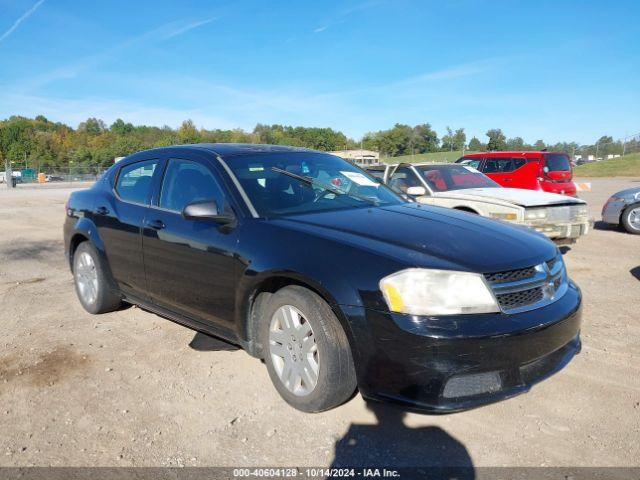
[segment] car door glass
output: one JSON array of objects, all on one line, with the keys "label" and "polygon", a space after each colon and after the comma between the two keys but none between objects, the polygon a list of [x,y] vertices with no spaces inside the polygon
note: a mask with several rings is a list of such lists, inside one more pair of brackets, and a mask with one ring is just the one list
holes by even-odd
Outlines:
[{"label": "car door glass", "polygon": [[461,164],[466,165],[472,167],[476,169],[479,169],[479,167],[481,160],[479,159],[464,159],[461,163],[460,161]]},{"label": "car door glass", "polygon": [[408,188],[412,187],[423,186],[419,179],[417,177],[410,169],[406,168],[398,168],[393,174],[389,183],[390,188],[398,193],[405,194]]},{"label": "car door glass", "polygon": [[122,167],[119,173],[115,188],[118,195],[123,200],[134,203],[147,204],[149,200],[149,196],[151,189],[152,179],[158,160],[154,159],[135,163]]},{"label": "car door glass", "polygon": [[185,206],[191,203],[203,201],[215,201],[221,207],[221,192],[211,171],[203,165],[193,161],[177,159],[170,159],[166,168],[162,185],[159,204],[161,208],[177,212],[182,212]]},{"label": "car door glass", "polygon": [[526,164],[526,160],[523,158],[513,158],[512,161],[512,171],[514,171],[518,169]]},{"label": "car door glass", "polygon": [[485,162],[484,173],[507,173],[513,171],[513,163],[511,158],[487,158]]}]

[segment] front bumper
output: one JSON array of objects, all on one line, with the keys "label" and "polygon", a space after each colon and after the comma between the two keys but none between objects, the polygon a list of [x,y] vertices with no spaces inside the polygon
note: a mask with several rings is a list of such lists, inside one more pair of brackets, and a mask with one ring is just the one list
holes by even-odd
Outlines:
[{"label": "front bumper", "polygon": [[602,214],[602,218],[603,222],[611,224],[619,224],[622,212],[626,206],[625,202],[621,200],[615,200],[609,199],[603,207]]},{"label": "front bumper", "polygon": [[349,320],[356,345],[354,352],[360,392],[365,398],[398,403],[409,409],[430,413],[447,413],[463,410],[498,401],[527,391],[535,384],[563,368],[580,349],[581,295],[578,287],[571,283],[564,297],[545,307],[516,315],[496,314],[468,315],[444,317],[421,317],[383,312],[355,307],[347,307]]},{"label": "front bumper", "polygon": [[555,241],[560,241],[565,240],[574,241],[578,238],[587,234],[593,227],[593,221],[589,220],[585,220],[581,221],[564,223],[536,224],[529,224],[525,223],[525,225],[545,235]]}]

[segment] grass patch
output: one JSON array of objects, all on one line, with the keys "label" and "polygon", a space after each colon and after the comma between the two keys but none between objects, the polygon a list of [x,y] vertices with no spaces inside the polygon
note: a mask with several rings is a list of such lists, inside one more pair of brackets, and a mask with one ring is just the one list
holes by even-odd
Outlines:
[{"label": "grass patch", "polygon": [[[396,163],[405,162],[409,163],[428,162],[437,162],[452,163],[463,156],[462,151],[448,151],[444,152],[434,152],[421,154],[392,157],[387,157],[381,158],[381,162],[388,163]],[[468,154],[472,152],[464,152]]]},{"label": "grass patch", "polygon": [[635,153],[616,158],[578,166],[574,168],[574,175],[581,177],[613,177],[617,176],[640,177],[640,153]]}]

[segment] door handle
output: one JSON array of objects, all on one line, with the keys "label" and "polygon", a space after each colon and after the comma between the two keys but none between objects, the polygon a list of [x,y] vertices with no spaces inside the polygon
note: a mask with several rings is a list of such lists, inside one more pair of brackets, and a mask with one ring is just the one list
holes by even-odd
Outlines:
[{"label": "door handle", "polygon": [[159,220],[152,220],[154,221],[149,221],[147,222],[147,226],[155,230],[160,230],[165,228],[165,225],[163,221]]},{"label": "door handle", "polygon": [[97,214],[102,215],[108,215],[109,213],[109,212],[108,208],[104,206],[101,206],[96,209]]}]

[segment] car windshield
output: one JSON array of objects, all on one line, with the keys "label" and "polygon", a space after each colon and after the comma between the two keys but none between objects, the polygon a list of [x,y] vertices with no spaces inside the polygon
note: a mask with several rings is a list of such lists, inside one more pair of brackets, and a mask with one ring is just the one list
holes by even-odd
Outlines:
[{"label": "car windshield", "polygon": [[312,152],[273,153],[230,157],[226,162],[240,183],[260,217],[271,217],[296,214],[400,204],[405,201],[359,168],[336,156]]},{"label": "car windshield", "polygon": [[545,154],[545,167],[549,169],[546,171],[570,171],[571,169],[570,162],[568,156],[563,154]]},{"label": "car windshield", "polygon": [[459,165],[425,165],[416,167],[432,190],[436,192],[474,188],[499,188],[501,186],[471,166],[457,164]]}]

